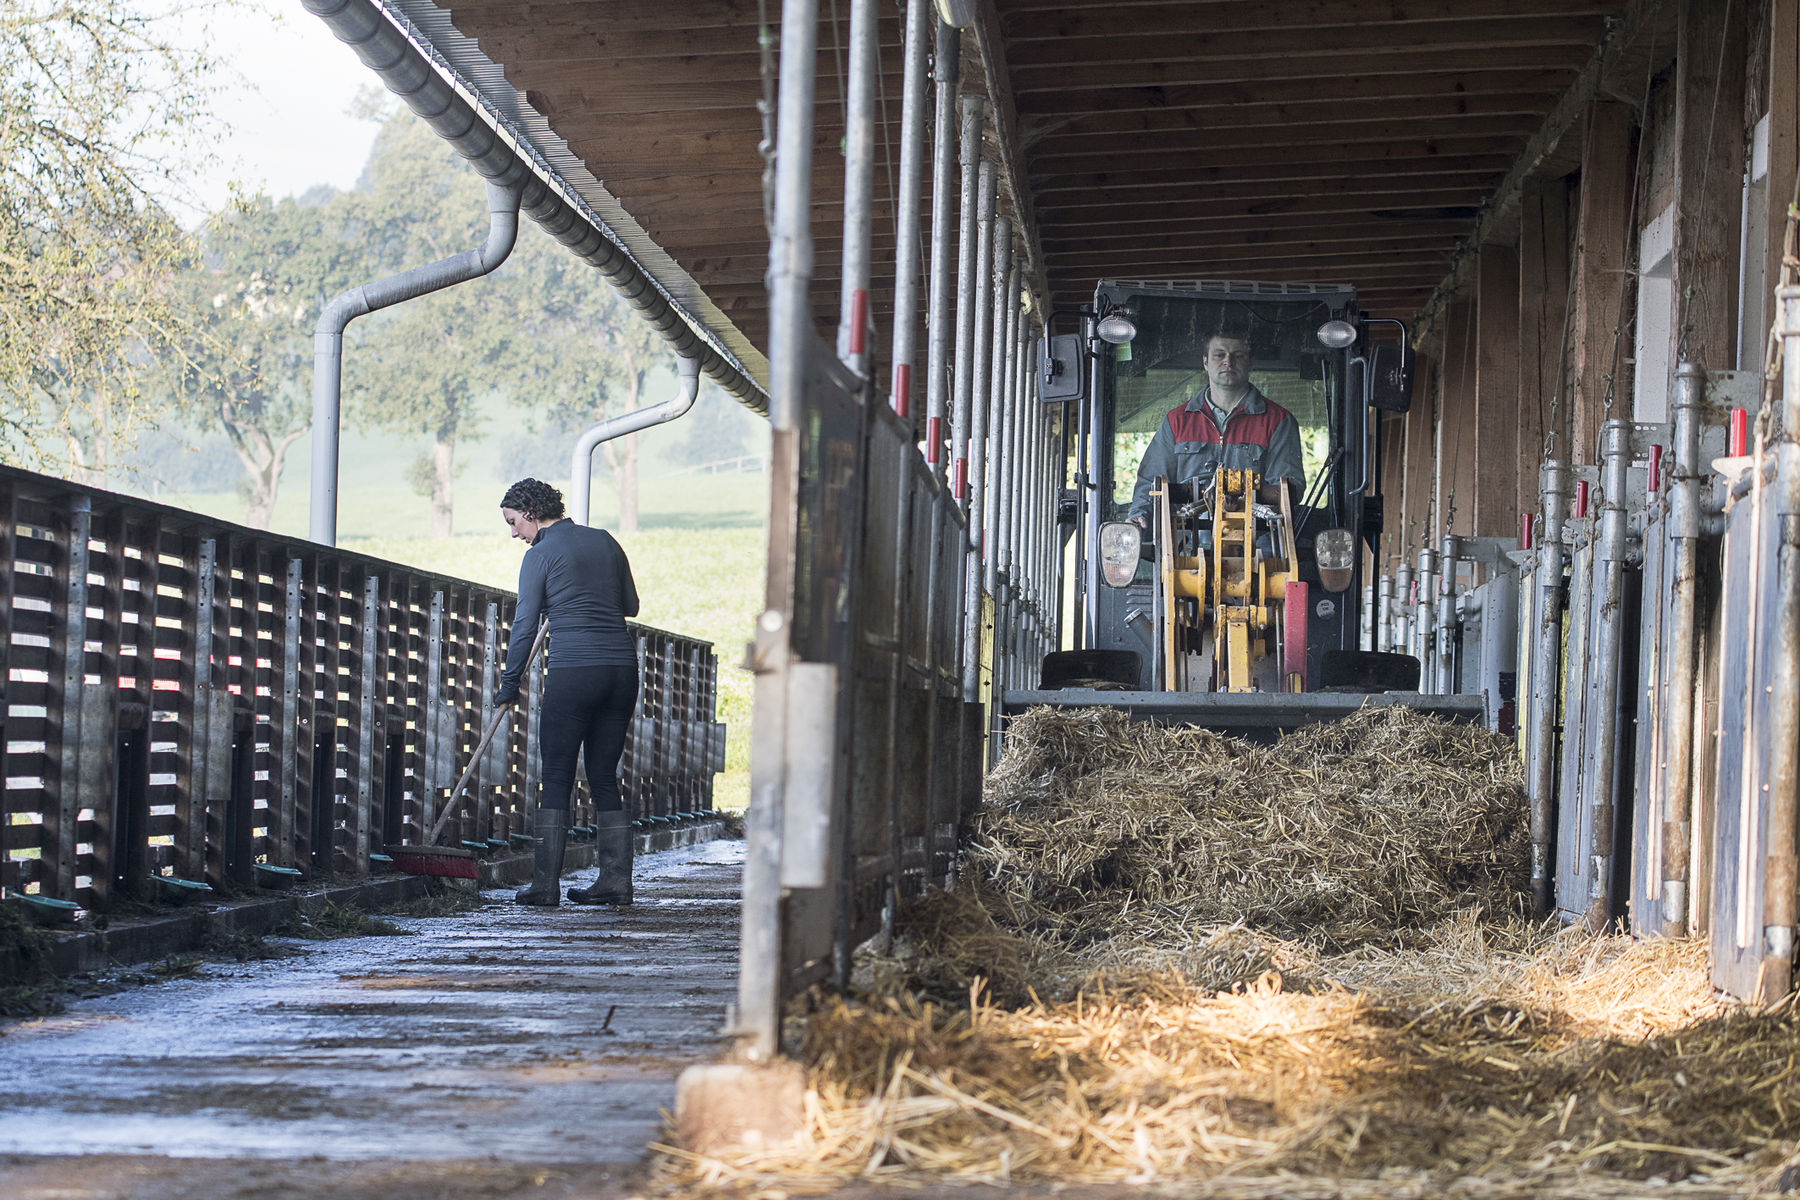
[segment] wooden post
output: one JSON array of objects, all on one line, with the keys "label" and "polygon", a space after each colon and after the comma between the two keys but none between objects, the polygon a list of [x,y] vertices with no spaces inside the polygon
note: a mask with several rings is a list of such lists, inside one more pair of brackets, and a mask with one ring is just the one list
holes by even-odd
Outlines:
[{"label": "wooden post", "polygon": [[[1570,459],[1575,464],[1596,463],[1599,429],[1606,416],[1606,407],[1631,277],[1627,271],[1627,249],[1636,231],[1629,229],[1633,183],[1633,135],[1636,119],[1628,106],[1611,101],[1595,100],[1583,148],[1577,235]],[[1620,379],[1612,395],[1629,400],[1629,387]]]},{"label": "wooden post", "polygon": [[1402,518],[1397,529],[1396,551],[1402,564],[1411,562],[1422,540],[1429,539],[1434,523],[1436,464],[1435,434],[1439,387],[1439,374],[1436,363],[1420,353],[1415,363],[1416,390],[1414,403],[1404,419],[1404,455],[1405,465]]},{"label": "wooden post", "polygon": [[1745,40],[1744,4],[1723,9],[1711,0],[1680,0],[1675,83],[1676,160],[1673,241],[1673,362],[1692,361],[1713,371],[1736,366],[1736,319],[1744,142],[1743,129]]},{"label": "wooden post", "polygon": [[1789,204],[1795,202],[1800,165],[1800,62],[1800,0],[1771,0],[1769,9],[1770,55],[1768,78],[1769,119],[1767,188],[1768,192],[1765,257],[1765,288],[1770,298],[1779,282]]},{"label": "wooden post", "polygon": [[1438,537],[1445,532],[1464,534],[1473,532],[1475,456],[1473,419],[1476,345],[1475,304],[1467,298],[1458,298],[1445,308],[1442,377],[1436,435],[1436,518],[1429,529],[1426,543],[1435,549]]},{"label": "wooden post", "polygon": [[1517,350],[1519,333],[1519,258],[1515,246],[1488,243],[1479,247],[1478,258],[1473,451],[1475,476],[1472,518],[1472,531],[1479,536],[1504,536],[1516,533],[1522,500],[1518,462],[1518,415],[1522,404]]},{"label": "wooden post", "polygon": [[1518,275],[1519,285],[1518,342],[1519,402],[1517,426],[1519,511],[1538,510],[1538,471],[1545,454],[1546,434],[1554,434],[1554,453],[1567,453],[1570,408],[1565,388],[1569,269],[1567,217],[1568,189],[1565,179],[1530,181],[1522,191]]}]

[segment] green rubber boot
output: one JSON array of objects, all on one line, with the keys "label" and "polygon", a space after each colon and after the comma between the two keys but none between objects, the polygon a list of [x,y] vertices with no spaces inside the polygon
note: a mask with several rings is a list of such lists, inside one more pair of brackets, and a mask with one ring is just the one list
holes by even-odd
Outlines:
[{"label": "green rubber boot", "polygon": [[515,894],[515,901],[521,905],[550,907],[559,906],[561,893],[560,880],[566,847],[569,813],[565,810],[540,810],[535,816],[534,866],[532,883]]},{"label": "green rubber boot", "polygon": [[634,837],[629,817],[624,811],[596,813],[596,863],[598,871],[595,883],[590,888],[569,890],[569,899],[575,903],[601,905],[630,905],[633,901],[632,868]]}]

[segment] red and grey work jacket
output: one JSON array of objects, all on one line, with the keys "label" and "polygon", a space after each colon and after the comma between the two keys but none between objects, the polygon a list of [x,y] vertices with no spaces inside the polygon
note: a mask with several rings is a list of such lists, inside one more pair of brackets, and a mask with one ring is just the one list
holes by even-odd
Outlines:
[{"label": "red and grey work jacket", "polygon": [[1187,403],[1168,412],[1142,457],[1128,517],[1149,520],[1150,491],[1156,477],[1166,477],[1177,484],[1209,479],[1218,467],[1256,470],[1266,482],[1289,480],[1296,495],[1304,490],[1304,470],[1298,424],[1293,415],[1252,387],[1220,428],[1205,391]]}]

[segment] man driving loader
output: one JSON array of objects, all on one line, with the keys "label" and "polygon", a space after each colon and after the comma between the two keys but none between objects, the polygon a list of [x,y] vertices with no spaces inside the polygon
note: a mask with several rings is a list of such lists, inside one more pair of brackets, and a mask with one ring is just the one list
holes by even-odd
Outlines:
[{"label": "man driving loader", "polygon": [[1149,525],[1152,484],[1160,476],[1179,484],[1211,480],[1217,467],[1254,470],[1262,476],[1261,497],[1271,503],[1279,503],[1278,485],[1287,483],[1296,497],[1303,489],[1305,476],[1298,422],[1290,412],[1267,398],[1249,380],[1254,358],[1249,339],[1223,330],[1209,337],[1204,364],[1209,383],[1197,396],[1166,414],[1141,459],[1128,519],[1142,528]]}]

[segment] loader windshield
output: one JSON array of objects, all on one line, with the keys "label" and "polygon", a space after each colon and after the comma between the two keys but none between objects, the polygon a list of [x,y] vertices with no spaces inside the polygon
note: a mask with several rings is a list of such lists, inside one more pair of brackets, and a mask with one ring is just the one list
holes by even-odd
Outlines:
[{"label": "loader windshield", "polygon": [[1341,396],[1342,354],[1322,347],[1315,336],[1319,326],[1336,316],[1329,298],[1315,295],[1248,297],[1121,291],[1109,297],[1104,285],[1099,298],[1124,310],[1138,331],[1129,342],[1109,347],[1107,400],[1112,414],[1110,510],[1102,519],[1122,519],[1131,505],[1140,461],[1167,413],[1204,395],[1209,383],[1205,362],[1209,340],[1220,333],[1248,342],[1254,355],[1248,381],[1264,398],[1292,414],[1298,425],[1306,488],[1310,488],[1329,464],[1336,445],[1332,435]]}]

